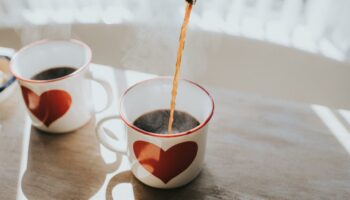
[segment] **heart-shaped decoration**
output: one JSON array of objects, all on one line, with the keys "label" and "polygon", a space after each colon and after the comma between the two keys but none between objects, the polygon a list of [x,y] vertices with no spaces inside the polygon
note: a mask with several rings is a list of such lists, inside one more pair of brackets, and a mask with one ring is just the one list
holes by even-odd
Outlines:
[{"label": "heart-shaped decoration", "polygon": [[190,141],[185,142],[177,144],[165,151],[159,147],[151,143],[144,141],[136,141],[133,145],[134,152],[137,159],[142,166],[149,172],[164,182],[165,184],[188,168],[196,157],[198,149],[197,143]]},{"label": "heart-shaped decoration", "polygon": [[31,90],[26,87],[21,86],[21,88],[24,99],[26,105],[33,115],[37,117],[41,121],[48,127],[52,123],[64,115],[69,109],[72,102],[72,98],[66,91],[60,90],[50,90],[43,93],[40,96],[36,94]]}]

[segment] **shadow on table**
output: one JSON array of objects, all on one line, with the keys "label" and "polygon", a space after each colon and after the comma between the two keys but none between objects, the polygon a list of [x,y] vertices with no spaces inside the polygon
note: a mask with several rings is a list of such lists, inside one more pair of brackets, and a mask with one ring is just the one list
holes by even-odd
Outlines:
[{"label": "shadow on table", "polygon": [[107,165],[100,154],[100,145],[95,138],[95,120],[91,120],[88,124],[75,132],[61,135],[56,135],[44,133],[33,127],[31,128],[28,151],[28,157],[27,168],[22,179],[22,188],[23,192],[28,199],[87,199],[94,195],[100,188],[103,184],[105,180],[106,174],[116,170],[120,165],[121,161],[121,157],[117,155],[116,162]]},{"label": "shadow on table", "polygon": [[[216,186],[214,179],[210,172],[208,168],[204,167],[204,168],[197,178],[188,184],[182,187],[173,189],[158,189],[150,187],[145,185],[139,181],[133,176],[131,171],[126,171],[118,174],[111,178],[107,186],[106,193],[106,199],[110,200],[111,199],[119,200],[120,199],[134,199],[138,200],[149,199],[155,200],[160,199],[182,199],[201,200],[206,198],[221,199],[228,199],[230,198],[225,190]],[[131,184],[132,189],[132,193],[120,193],[112,191],[122,184]]]}]

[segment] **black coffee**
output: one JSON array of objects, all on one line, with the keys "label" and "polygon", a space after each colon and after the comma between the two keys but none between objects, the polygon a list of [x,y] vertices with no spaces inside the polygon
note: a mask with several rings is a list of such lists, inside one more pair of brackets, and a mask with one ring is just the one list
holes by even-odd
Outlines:
[{"label": "black coffee", "polygon": [[32,79],[37,80],[49,80],[58,78],[63,77],[72,73],[76,70],[76,69],[72,67],[62,66],[60,67],[56,67],[49,69],[48,69],[37,74],[32,77]]},{"label": "black coffee", "polygon": [[[142,115],[135,120],[133,124],[137,127],[148,132],[166,134],[168,133],[168,123],[169,121],[170,113],[169,109],[166,109],[162,110],[157,110],[146,113]],[[192,129],[200,124],[199,121],[189,114],[185,112],[175,110],[174,115],[174,121],[172,127],[172,133],[178,133],[187,131],[191,129]]]}]

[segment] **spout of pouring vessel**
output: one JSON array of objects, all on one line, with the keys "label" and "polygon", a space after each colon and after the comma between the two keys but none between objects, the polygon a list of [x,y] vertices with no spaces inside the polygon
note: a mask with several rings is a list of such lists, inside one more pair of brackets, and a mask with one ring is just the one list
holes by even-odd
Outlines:
[{"label": "spout of pouring vessel", "polygon": [[196,2],[196,0],[186,0],[188,3],[194,5]]}]

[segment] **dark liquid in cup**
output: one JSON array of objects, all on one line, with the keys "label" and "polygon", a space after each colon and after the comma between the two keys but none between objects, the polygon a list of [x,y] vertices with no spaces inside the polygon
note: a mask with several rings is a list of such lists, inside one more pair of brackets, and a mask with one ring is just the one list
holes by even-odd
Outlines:
[{"label": "dark liquid in cup", "polygon": [[63,77],[72,73],[77,70],[76,69],[76,68],[65,66],[59,66],[61,67],[56,67],[45,70],[37,74],[32,77],[33,80],[49,80],[58,78]]},{"label": "dark liquid in cup", "polygon": [[[170,110],[168,109],[157,110],[146,113],[142,115],[135,120],[133,124],[137,127],[145,131],[154,133],[167,134],[168,132],[168,125],[170,114]],[[198,120],[189,114],[185,112],[175,110],[174,113],[174,119],[172,127],[172,133],[178,133],[187,131],[194,128],[200,124]]]}]

